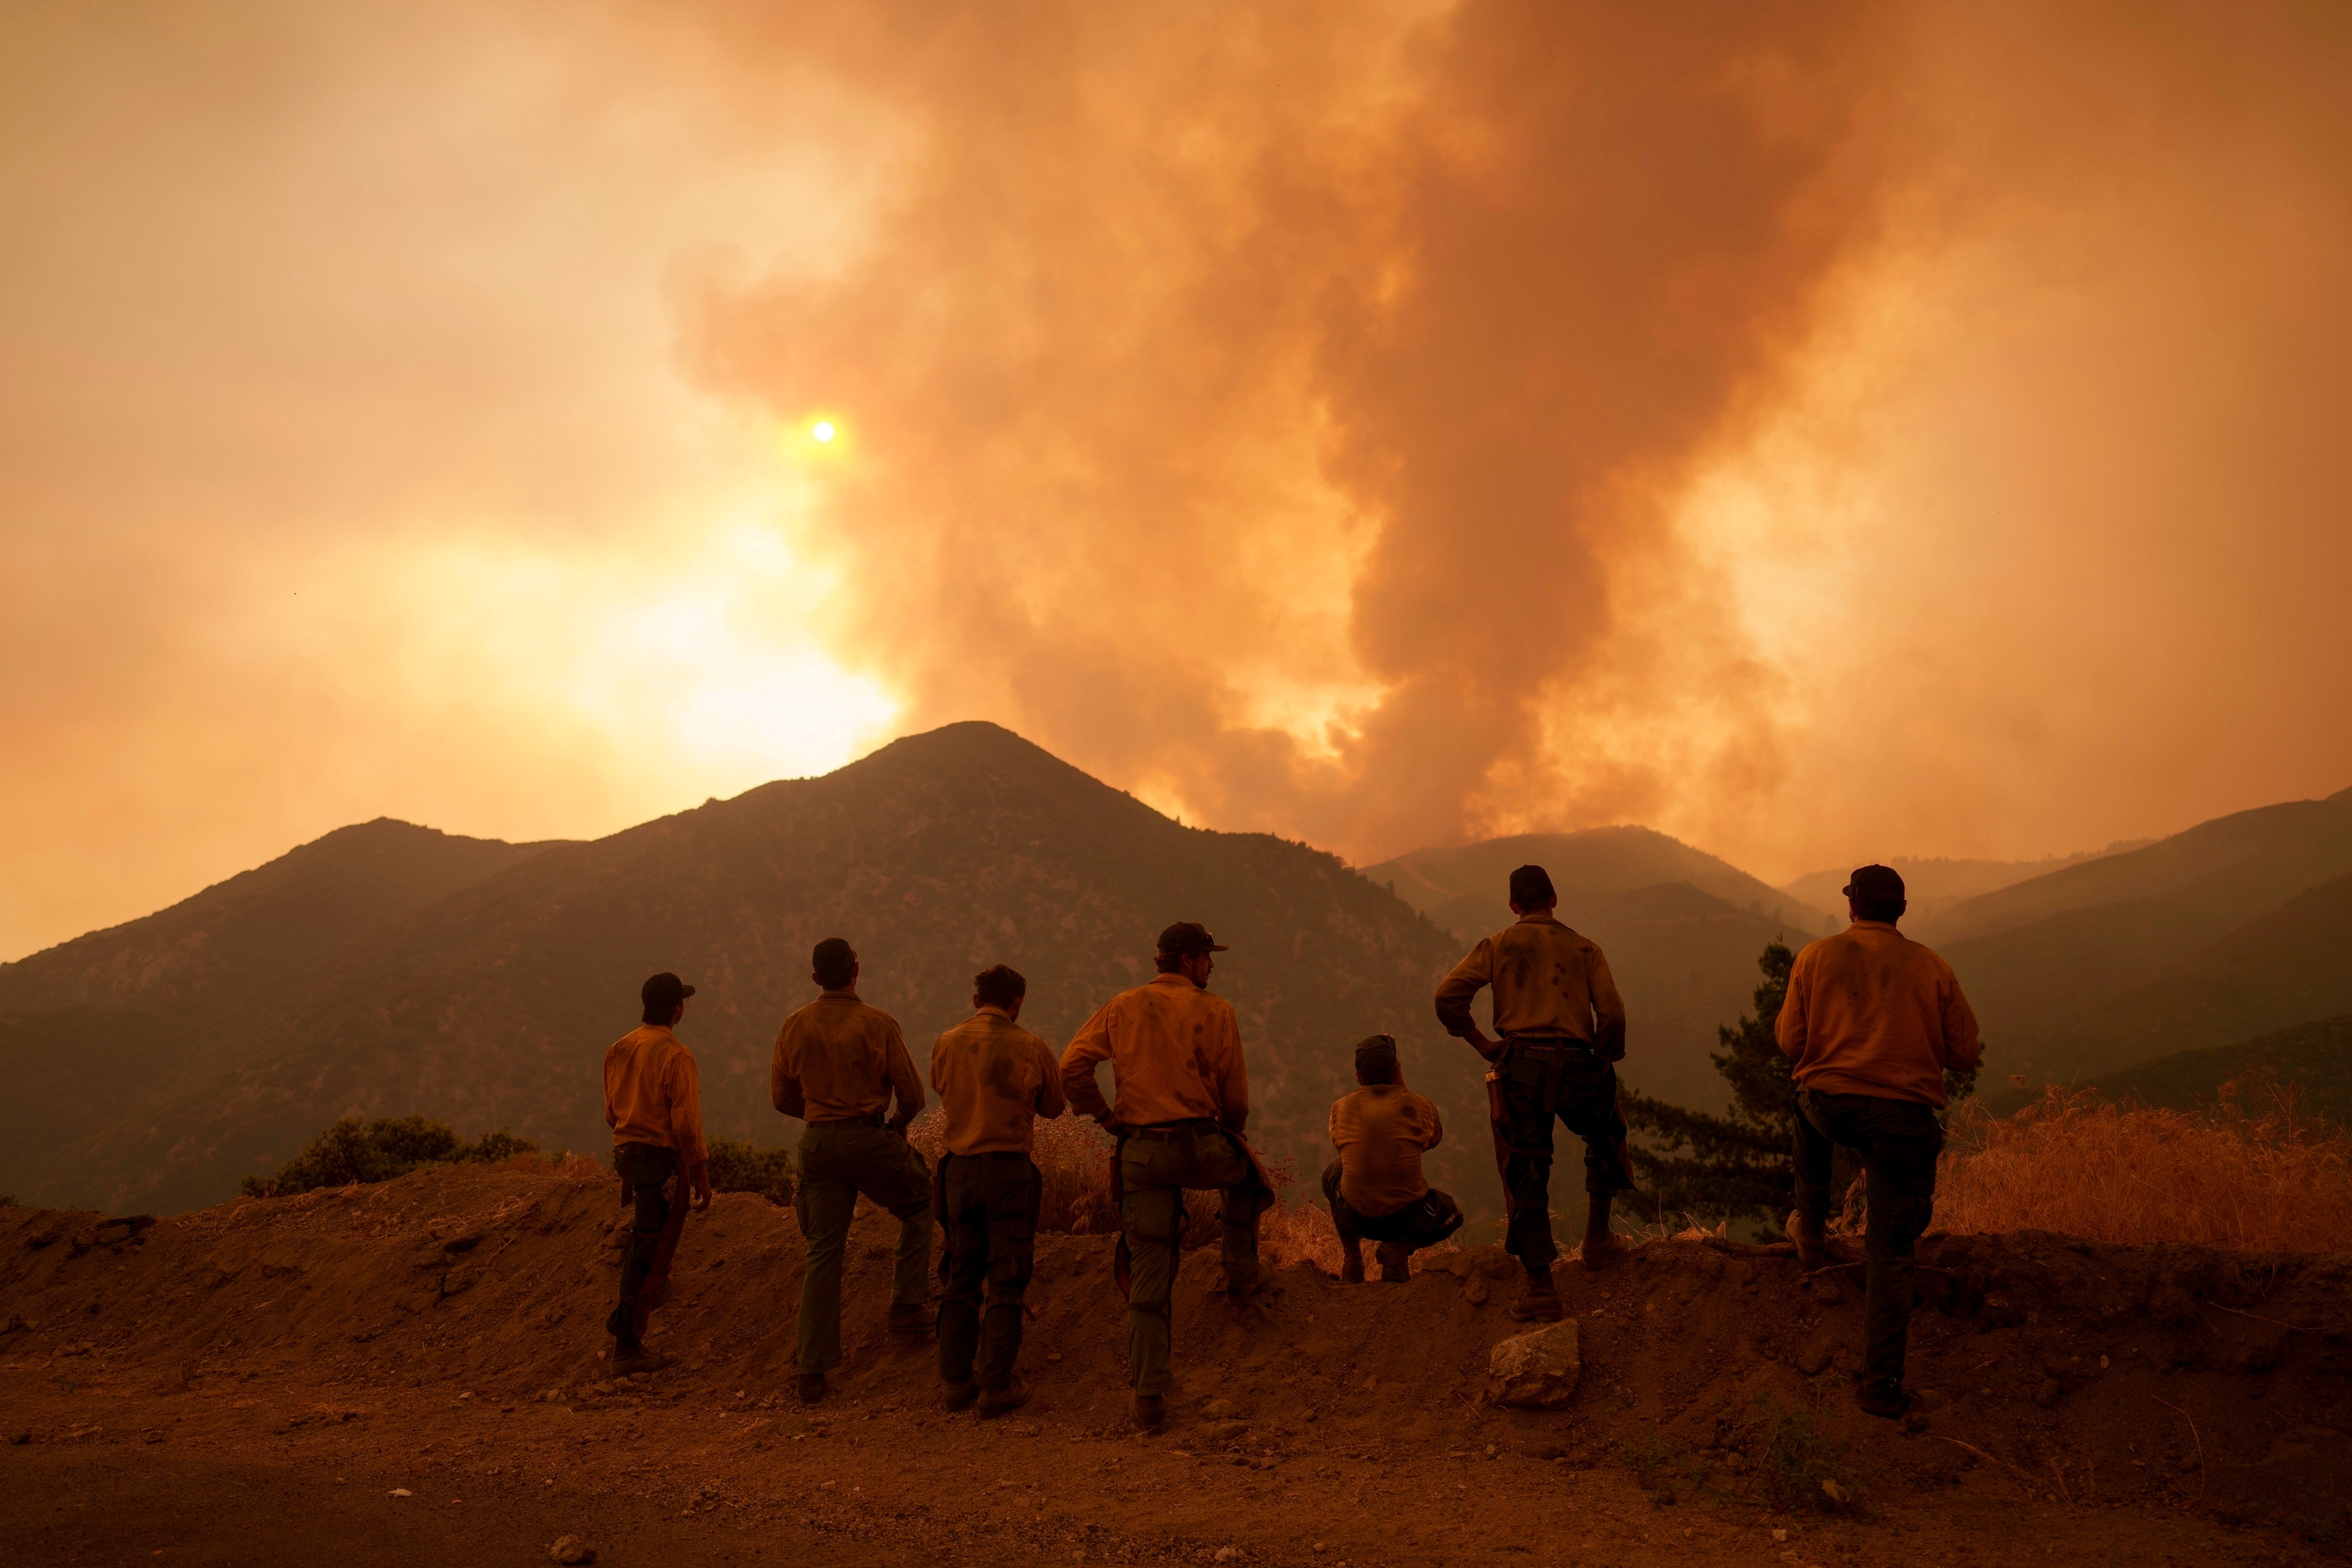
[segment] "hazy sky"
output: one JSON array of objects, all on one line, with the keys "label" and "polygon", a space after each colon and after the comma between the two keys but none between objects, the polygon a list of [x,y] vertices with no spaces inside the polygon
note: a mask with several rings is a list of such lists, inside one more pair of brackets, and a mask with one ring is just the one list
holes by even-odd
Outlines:
[{"label": "hazy sky", "polygon": [[150,910],[340,824],[385,815],[498,837],[586,836],[855,757],[893,734],[989,717],[1193,822],[1281,831],[1362,860],[1490,832],[1646,821],[1772,878],[1892,854],[2039,857],[2352,784],[2352,13],[2314,7],[1414,5],[255,5],[11,7],[0,14],[0,532],[10,565],[0,796],[0,957]]}]

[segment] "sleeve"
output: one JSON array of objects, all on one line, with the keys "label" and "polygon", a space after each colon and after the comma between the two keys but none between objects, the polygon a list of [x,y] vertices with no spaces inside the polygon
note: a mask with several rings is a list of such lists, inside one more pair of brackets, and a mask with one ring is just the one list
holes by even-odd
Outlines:
[{"label": "sleeve", "polygon": [[1612,1062],[1623,1058],[1627,1022],[1625,1006],[1605,957],[1598,946],[1589,944],[1589,986],[1593,1013],[1594,1054],[1603,1061]]},{"label": "sleeve", "polygon": [[614,1104],[614,1058],[617,1047],[609,1048],[604,1065],[604,1118],[609,1128],[618,1128],[619,1115]]},{"label": "sleeve", "polygon": [[1217,1091],[1223,1121],[1236,1133],[1244,1129],[1249,1112],[1247,1073],[1236,1016],[1228,1003],[1219,1007],[1221,1044],[1219,1054]]},{"label": "sleeve", "polygon": [[1475,1026],[1470,1005],[1477,991],[1491,983],[1493,976],[1493,939],[1482,939],[1476,947],[1450,972],[1435,991],[1435,1009],[1438,1019],[1451,1036],[1467,1037]]},{"label": "sleeve", "polygon": [[1083,1025],[1062,1057],[1060,1066],[1060,1082],[1069,1106],[1080,1113],[1101,1119],[1111,1115],[1111,1106],[1104,1100],[1095,1076],[1096,1066],[1110,1057],[1110,1015],[1113,1003],[1106,1003]]},{"label": "sleeve", "polygon": [[669,1115],[673,1145],[682,1164],[689,1173],[705,1167],[707,1160],[698,1085],[698,1067],[690,1051],[681,1048],[674,1053],[668,1076],[670,1079]]},{"label": "sleeve", "polygon": [[950,1034],[943,1033],[935,1038],[930,1056],[929,1080],[931,1090],[940,1095],[943,1100],[946,1094],[946,1087],[942,1079],[943,1051]]},{"label": "sleeve", "polygon": [[801,1082],[797,1073],[797,1056],[792,1047],[793,1023],[788,1017],[777,1037],[772,1058],[772,1100],[775,1109],[787,1117],[805,1119],[805,1104]]},{"label": "sleeve", "polygon": [[1809,985],[1809,966],[1805,951],[1801,950],[1793,963],[1783,1002],[1775,1022],[1775,1041],[1781,1053],[1792,1060],[1802,1060],[1807,1046],[1806,993]]},{"label": "sleeve", "polygon": [[1960,988],[1956,976],[1947,968],[1944,979],[1942,1003],[1945,1067],[1964,1071],[1979,1067],[1982,1057],[1979,1021]]},{"label": "sleeve", "polygon": [[1039,1038],[1034,1047],[1042,1066],[1041,1080],[1034,1102],[1036,1116],[1048,1120],[1061,1116],[1066,1108],[1066,1100],[1058,1065],[1050,1048]]},{"label": "sleeve", "polygon": [[909,1120],[922,1110],[927,1100],[922,1079],[916,1071],[901,1031],[895,1021],[887,1021],[885,1053],[886,1073],[897,1100],[896,1114],[898,1120]]},{"label": "sleeve", "polygon": [[1328,1129],[1329,1139],[1335,1150],[1343,1149],[1341,1127],[1340,1107],[1344,1100],[1333,1102],[1328,1120]]},{"label": "sleeve", "polygon": [[1434,1103],[1424,1100],[1423,1103],[1425,1115],[1427,1132],[1426,1141],[1423,1145],[1424,1152],[1438,1147],[1443,1140],[1442,1118]]}]

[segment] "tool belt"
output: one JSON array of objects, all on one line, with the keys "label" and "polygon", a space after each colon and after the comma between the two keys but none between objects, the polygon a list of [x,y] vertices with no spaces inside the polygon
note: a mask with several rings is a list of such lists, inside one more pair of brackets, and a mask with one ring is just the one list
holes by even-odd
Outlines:
[{"label": "tool belt", "polygon": [[887,1116],[881,1111],[864,1115],[835,1119],[808,1121],[806,1126],[821,1128],[880,1128],[888,1125]]},{"label": "tool belt", "polygon": [[1129,1128],[1124,1136],[1149,1142],[1172,1142],[1219,1131],[1221,1124],[1213,1118],[1195,1118]]}]

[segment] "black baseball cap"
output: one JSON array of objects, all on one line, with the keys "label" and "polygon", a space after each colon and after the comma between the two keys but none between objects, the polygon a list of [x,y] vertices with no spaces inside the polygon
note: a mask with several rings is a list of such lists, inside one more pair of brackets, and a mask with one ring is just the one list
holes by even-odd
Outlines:
[{"label": "black baseball cap", "polygon": [[1355,1068],[1360,1081],[1366,1081],[1368,1073],[1392,1081],[1399,1076],[1397,1047],[1393,1037],[1384,1034],[1369,1037],[1354,1047]]},{"label": "black baseball cap", "polygon": [[684,983],[674,973],[661,972],[648,978],[641,988],[641,1002],[647,1010],[666,1011],[675,1007],[696,993],[696,987]]},{"label": "black baseball cap", "polygon": [[1509,880],[1509,901],[1525,910],[1533,910],[1557,901],[1557,893],[1545,868],[1531,864],[1519,867],[1511,873]]},{"label": "black baseball cap", "polygon": [[1842,890],[1844,896],[1863,903],[1880,904],[1906,900],[1904,879],[1893,868],[1884,865],[1873,864],[1855,868],[1851,874],[1849,882]]},{"label": "black baseball cap", "polygon": [[1178,921],[1166,928],[1158,938],[1158,951],[1171,955],[1202,952],[1215,952],[1229,951],[1227,947],[1215,942],[1211,933],[1200,923],[1189,921]]}]

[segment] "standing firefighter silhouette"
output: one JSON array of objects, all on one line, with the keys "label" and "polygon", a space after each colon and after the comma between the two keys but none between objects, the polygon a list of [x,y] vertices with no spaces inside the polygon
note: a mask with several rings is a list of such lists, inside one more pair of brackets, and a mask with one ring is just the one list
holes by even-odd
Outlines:
[{"label": "standing firefighter silhouette", "polygon": [[[1511,873],[1508,898],[1517,923],[1483,940],[1441,983],[1435,996],[1436,1016],[1449,1032],[1466,1040],[1486,1059],[1489,1109],[1508,1215],[1506,1247],[1526,1269],[1526,1285],[1508,1310],[1518,1321],[1556,1321],[1562,1311],[1551,1274],[1557,1253],[1549,1205],[1555,1118],[1583,1140],[1589,1212],[1580,1257],[1589,1268],[1605,1268],[1622,1248],[1608,1224],[1612,1197],[1633,1187],[1613,1064],[1624,1057],[1625,1009],[1600,948],[1554,918],[1557,895],[1546,869],[1529,864]],[[1491,985],[1496,1040],[1486,1037],[1471,1015],[1472,998]]]},{"label": "standing firefighter silhouette", "polygon": [[783,1021],[772,1060],[772,1099],[777,1111],[804,1120],[796,1206],[806,1250],[797,1343],[798,1395],[811,1404],[825,1397],[826,1373],[841,1365],[841,1287],[845,1249],[856,1200],[862,1194],[900,1221],[887,1329],[900,1337],[919,1339],[930,1331],[927,1277],[932,1223],[930,1172],[903,1134],[924,1104],[924,1093],[896,1020],[857,997],[858,958],[845,939],[827,938],[814,949],[812,978],[822,994]]},{"label": "standing firefighter silhouette", "polygon": [[[607,1323],[615,1342],[612,1365],[616,1375],[659,1369],[669,1358],[642,1344],[651,1311],[661,1304],[688,1206],[705,1209],[711,1201],[695,1058],[673,1033],[696,989],[667,971],[648,978],[641,988],[642,1025],[609,1047],[604,1064],[605,1118],[615,1138],[614,1161],[625,1201],[635,1200],[633,1228],[622,1271],[618,1302]],[[674,1197],[665,1191],[674,1176],[681,1183]]]},{"label": "standing firefighter silhouette", "polygon": [[1776,1028],[1777,1044],[1792,1063],[1799,1114],[1793,1132],[1797,1205],[1785,1228],[1809,1270],[1826,1262],[1825,1229],[1834,1147],[1844,1146],[1859,1153],[1866,1184],[1864,1363],[1855,1394],[1863,1410],[1889,1418],[1903,1415],[1913,1397],[1903,1386],[1912,1291],[1914,1246],[1929,1222],[1943,1130],[1937,1113],[1947,1106],[1946,1071],[1975,1068],[1980,1058],[1978,1023],[1949,965],[1933,951],[1901,935],[1895,926],[1907,906],[1904,883],[1894,868],[1874,864],[1854,869],[1845,889],[1852,922],[1846,931],[1809,944],[1796,955]]},{"label": "standing firefighter silhouette", "polygon": [[1042,1177],[1032,1158],[1034,1119],[1058,1117],[1066,1108],[1058,1062],[1045,1041],[1016,1024],[1025,995],[1025,979],[1001,963],[974,976],[973,1017],[938,1037],[931,1055],[930,1085],[941,1097],[944,1113],[942,1150],[933,1180],[933,1207],[945,1238],[940,1268],[943,1293],[938,1325],[940,1370],[947,1407],[960,1410],[978,1398],[982,1416],[997,1415],[1026,1404],[1030,1392],[1015,1368],[1023,1336],[1025,1292],[1034,1273],[1034,1238],[1043,1194]]},{"label": "standing firefighter silhouette", "polygon": [[[1072,1107],[1097,1119],[1118,1142],[1112,1163],[1113,1194],[1122,1220],[1119,1276],[1127,1296],[1133,1417],[1141,1427],[1159,1425],[1171,1382],[1171,1299],[1186,1189],[1222,1188],[1223,1258],[1229,1302],[1241,1308],[1260,1291],[1257,1219],[1274,1201],[1272,1187],[1243,1137],[1248,1113],[1246,1075],[1237,1022],[1231,1005],[1205,989],[1216,952],[1224,951],[1199,923],[1176,922],[1159,937],[1155,980],[1114,996],[1081,1027],[1062,1059],[1063,1088]],[[1107,1059],[1113,1068],[1117,1105],[1107,1104],[1095,1079],[1096,1065]]]}]

